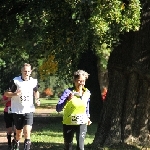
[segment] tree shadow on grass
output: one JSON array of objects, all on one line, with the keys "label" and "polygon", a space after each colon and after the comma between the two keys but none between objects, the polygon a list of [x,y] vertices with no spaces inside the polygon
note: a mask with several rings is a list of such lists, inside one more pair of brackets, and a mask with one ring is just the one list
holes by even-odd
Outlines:
[{"label": "tree shadow on grass", "polygon": [[[63,143],[45,143],[41,142],[37,143],[39,142],[36,142],[32,143],[32,145],[31,150],[64,150],[64,146]],[[90,146],[85,146],[85,149],[83,150],[90,150],[89,147]],[[73,150],[76,150],[76,144],[73,145]]]},{"label": "tree shadow on grass", "polygon": [[[63,127],[62,122],[63,118],[62,120],[62,115],[58,116],[59,117],[54,116],[40,117],[38,116],[34,117],[34,121],[33,128],[34,131],[38,129],[42,129],[49,130],[51,129],[55,132],[62,132],[62,125]],[[88,125],[88,129],[87,134],[90,135],[95,135],[96,129],[97,131],[97,125],[99,124],[95,123],[92,123],[89,127]]]},{"label": "tree shadow on grass", "polygon": [[[52,138],[54,138],[60,136],[61,140],[63,141],[62,130],[62,117],[43,117],[39,116],[34,118],[34,122],[32,132],[33,136],[36,131],[36,134],[34,135],[38,135],[40,136],[42,134],[44,137],[45,139],[48,136]],[[32,144],[31,146],[31,150],[63,150],[63,142],[57,143],[58,142],[51,141],[53,142],[44,142],[44,139],[41,140],[43,141],[35,141],[33,142],[31,137]],[[99,150],[140,150],[140,148],[138,148],[135,146],[124,144],[117,144],[110,147],[103,148],[97,149]],[[94,135],[96,130],[97,124],[94,124],[94,123],[88,127],[89,129],[90,130],[86,133],[89,134],[90,136]],[[0,150],[6,150],[7,148],[7,143],[3,142],[4,143],[0,143]],[[93,149],[90,144],[86,144],[88,145],[85,145],[85,150],[97,150],[95,149]],[[2,127],[0,128],[1,130],[1,132],[5,130],[5,127],[3,122],[1,125]],[[20,143],[20,146],[22,150],[23,148],[23,143]],[[75,150],[75,143],[73,147],[74,150]],[[58,134],[53,134],[55,133],[60,133]],[[48,131],[52,131],[53,132],[48,132]],[[44,130],[45,132],[41,132]],[[0,119],[2,119],[1,117]]]},{"label": "tree shadow on grass", "polygon": [[31,150],[63,150],[63,144],[59,143],[47,143],[43,142],[45,143],[41,142],[34,142],[33,144],[32,142]]},{"label": "tree shadow on grass", "polygon": [[138,146],[131,145],[124,143],[117,143],[119,144],[114,144],[108,148],[111,150],[141,150],[141,148],[136,147]]},{"label": "tree shadow on grass", "polygon": [[[33,142],[32,141],[31,150],[64,150],[64,146],[63,143],[53,143],[37,142]],[[85,145],[85,150],[141,150],[141,148],[138,148],[134,146],[125,144],[126,145],[114,145],[110,147],[101,148],[93,149],[92,149],[91,145]],[[1,143],[0,146],[0,150],[6,150],[7,148],[7,143]],[[23,149],[23,143],[20,143],[20,149]],[[76,145],[74,144],[73,146],[73,150],[75,150],[76,149]],[[145,149],[147,148],[143,149],[143,150],[147,150]]]},{"label": "tree shadow on grass", "polygon": [[[63,150],[63,144],[57,143],[50,143],[36,142],[32,142],[31,146],[31,150]],[[7,150],[7,143],[1,143],[0,146],[0,150]],[[24,147],[22,142],[21,144],[20,142],[20,150],[23,150],[23,146]]]},{"label": "tree shadow on grass", "polygon": [[[32,150],[49,150],[62,150],[64,149],[63,140],[62,127],[63,129],[62,121],[62,117],[38,117],[34,118],[33,130],[32,131],[33,136],[41,136],[45,138],[50,138],[50,141],[51,141],[51,138],[56,138],[59,142],[59,144],[56,140],[56,144],[52,139],[52,142],[48,142],[49,143],[45,142],[44,143],[44,139],[40,140],[39,142],[37,141],[33,143],[32,141]],[[73,145],[73,150],[77,149],[76,148],[76,141]],[[89,150],[88,147],[90,145],[86,145],[85,148],[85,150]],[[60,138],[60,142],[59,140],[58,138]],[[35,135],[33,134],[36,133]],[[95,134],[94,132],[93,134]]]},{"label": "tree shadow on grass", "polygon": [[[5,141],[4,143],[0,143],[0,150],[7,150],[8,145],[7,144]],[[25,148],[22,147],[24,147],[22,142],[21,144],[20,142],[20,148],[21,150]],[[37,148],[37,150],[38,150],[38,149]]]},{"label": "tree shadow on grass", "polygon": [[53,132],[58,132],[62,131],[62,117],[50,117],[46,116],[48,117],[34,117],[33,130],[33,131],[42,130],[53,130]]}]

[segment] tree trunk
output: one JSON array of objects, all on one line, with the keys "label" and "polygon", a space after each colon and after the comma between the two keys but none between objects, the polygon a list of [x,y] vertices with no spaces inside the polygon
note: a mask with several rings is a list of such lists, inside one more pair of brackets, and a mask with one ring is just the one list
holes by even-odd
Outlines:
[{"label": "tree trunk", "polygon": [[100,120],[95,137],[93,143],[93,149],[99,149],[99,147],[109,146],[121,143],[124,144],[139,145],[143,147],[147,147],[150,145],[149,134],[150,102],[150,55],[150,4],[149,0],[144,0],[146,1],[142,1],[141,26],[140,30],[137,32],[132,32],[124,34],[121,38],[122,40],[121,44],[111,53],[108,65],[108,71],[109,83],[107,96],[104,105],[101,115]]}]

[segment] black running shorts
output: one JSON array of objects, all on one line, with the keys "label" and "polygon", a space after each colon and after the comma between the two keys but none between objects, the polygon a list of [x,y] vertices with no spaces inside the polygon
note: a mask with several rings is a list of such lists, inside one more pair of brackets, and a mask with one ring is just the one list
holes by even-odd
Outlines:
[{"label": "black running shorts", "polygon": [[14,123],[13,116],[13,114],[12,113],[4,112],[4,119],[6,124],[6,128],[12,127]]},{"label": "black running shorts", "polygon": [[24,129],[22,128],[26,125],[31,125],[32,127],[33,121],[33,112],[29,113],[21,114],[18,114],[14,113],[13,116],[14,120],[14,124],[15,124],[17,130],[19,130]]}]

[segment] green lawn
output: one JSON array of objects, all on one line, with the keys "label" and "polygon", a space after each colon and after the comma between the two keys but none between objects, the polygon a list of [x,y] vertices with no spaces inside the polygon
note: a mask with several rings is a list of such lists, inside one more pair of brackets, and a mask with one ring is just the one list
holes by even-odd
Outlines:
[{"label": "green lawn", "polygon": [[58,98],[48,99],[44,98],[40,98],[41,103],[40,107],[55,107],[59,99]]},{"label": "green lawn", "polygon": [[49,104],[53,105],[57,104],[58,100],[60,99],[58,98],[54,98],[48,99],[44,98],[40,98],[41,104]]},{"label": "green lawn", "polygon": [[2,114],[4,110],[4,105],[0,103],[0,114]]},{"label": "green lawn", "polygon": [[[41,104],[41,106],[37,108],[50,108],[48,107],[52,108],[55,108],[56,105],[59,99],[60,98],[53,98],[49,100],[45,98],[40,98]],[[4,109],[4,105],[0,103],[0,114],[2,114]]]},{"label": "green lawn", "polygon": [[[32,141],[32,149],[34,150],[38,149],[43,150],[63,150],[63,143],[62,124],[62,114],[59,114],[54,112],[49,119],[44,120],[43,118],[42,122],[44,123],[40,124],[39,125],[39,129],[34,130],[34,126],[33,125],[32,137],[31,135]],[[97,123],[92,123],[88,128],[87,134],[85,140],[85,150],[94,150],[90,148],[90,145],[93,141],[97,127]],[[135,146],[124,144],[125,145],[120,144],[122,145],[117,144],[119,145],[113,145],[111,148],[109,147],[100,148],[100,150],[139,150],[142,149]],[[58,99],[47,100],[45,99],[41,99],[41,104],[40,108],[51,107],[55,107],[58,101]],[[73,140],[74,145],[74,149],[75,149],[76,141],[74,136],[74,142]]]},{"label": "green lawn", "polygon": [[[41,122],[39,123],[39,127],[35,129],[33,124],[33,129],[31,137],[32,141],[32,150],[63,150],[63,143],[62,124],[62,117],[60,117],[54,116],[56,117],[43,118]],[[89,126],[88,127],[87,134],[85,140],[85,150],[95,150],[96,149],[94,149],[91,149],[91,145],[93,141],[97,128],[97,123],[93,123]],[[106,147],[97,149],[96,150],[137,150],[141,150],[141,147],[137,147],[132,145],[123,144],[125,145],[119,144],[115,144],[117,145],[112,145],[110,148]],[[72,150],[75,150],[76,143],[75,136],[73,141],[74,145],[73,144],[74,149]],[[37,127],[38,122],[35,122]],[[150,149],[146,149],[149,150],[150,150]]]},{"label": "green lawn", "polygon": [[[46,117],[42,117],[39,119],[35,119],[35,121],[33,125],[33,128],[31,136],[32,144],[32,150],[63,150],[63,144],[62,125],[62,113],[60,113],[52,112],[50,116],[51,117],[44,118]],[[92,150],[94,149],[90,149],[90,145],[93,141],[97,127],[97,123],[92,123],[88,128],[87,134],[85,140],[85,150]],[[99,149],[102,150],[139,150],[142,148],[135,147],[137,146],[127,145],[118,145],[120,144],[107,148],[108,147],[102,148]],[[45,99],[40,99],[41,101],[41,106],[37,108],[55,108],[56,105],[58,101],[58,98],[49,100]],[[4,105],[0,104],[0,113],[3,113]],[[76,141],[74,136],[74,148],[75,150]]]},{"label": "green lawn", "polygon": [[[34,131],[34,127],[33,125],[32,137],[31,135],[32,140],[32,144],[33,148],[31,148],[37,150],[35,149],[50,150],[63,150],[63,142],[62,125],[62,113],[59,114],[54,112],[49,119],[45,120],[43,118],[42,122],[44,123],[40,124],[39,123],[39,128],[35,130]],[[89,127],[88,125],[88,130],[85,141],[85,145],[86,149],[93,141],[96,130],[96,123],[92,123]],[[39,99],[41,100],[41,104],[39,108],[51,107],[55,107],[58,101],[58,98],[49,100],[45,99]],[[74,139],[74,148],[76,144],[75,136]]]},{"label": "green lawn", "polygon": [[[32,144],[33,148],[31,148],[36,150],[38,147],[38,149],[47,150],[63,150],[63,142],[62,125],[62,118],[60,117],[53,117],[44,121],[44,118],[43,120],[43,124],[41,124],[39,125],[39,129],[34,129],[34,125],[33,127],[32,136],[31,135],[32,140]],[[88,149],[89,144],[91,144],[94,138],[94,137],[96,130],[96,123],[94,123],[89,126],[88,125],[88,129],[85,141],[85,148]],[[74,139],[74,148],[76,144],[75,136]],[[47,123],[44,122],[46,121]]]}]

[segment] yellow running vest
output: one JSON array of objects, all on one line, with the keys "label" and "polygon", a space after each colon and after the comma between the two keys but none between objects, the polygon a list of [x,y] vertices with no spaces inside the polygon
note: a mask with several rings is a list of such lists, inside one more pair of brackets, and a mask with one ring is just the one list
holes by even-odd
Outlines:
[{"label": "yellow running vest", "polygon": [[86,112],[87,103],[90,97],[90,93],[86,88],[85,91],[82,97],[83,98],[81,98],[77,96],[73,96],[73,98],[69,101],[67,103],[64,108],[63,123],[64,124],[68,125],[72,125],[87,124],[88,120],[88,118]]}]

